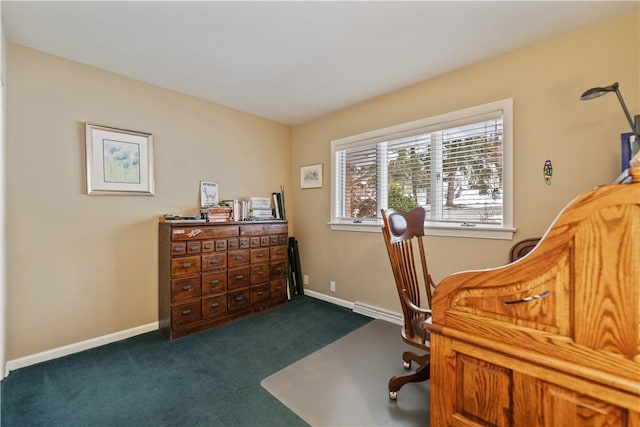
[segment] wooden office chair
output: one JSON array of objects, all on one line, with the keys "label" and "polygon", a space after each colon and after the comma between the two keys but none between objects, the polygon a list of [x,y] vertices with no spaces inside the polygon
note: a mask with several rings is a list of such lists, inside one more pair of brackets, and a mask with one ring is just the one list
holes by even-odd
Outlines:
[{"label": "wooden office chair", "polygon": [[432,291],[435,286],[428,271],[423,243],[425,212],[424,208],[418,207],[409,212],[405,212],[392,209],[382,210],[383,225],[383,235],[392,269],[400,301],[404,319],[401,335],[404,342],[423,351],[420,355],[407,351],[402,354],[405,369],[410,369],[412,361],[419,365],[415,372],[402,376],[395,376],[390,379],[388,386],[390,399],[395,400],[401,387],[408,383],[424,381],[430,379],[430,347],[428,331],[422,327],[424,322],[430,322],[431,316],[431,309],[422,308],[420,302],[422,288],[431,307]]}]

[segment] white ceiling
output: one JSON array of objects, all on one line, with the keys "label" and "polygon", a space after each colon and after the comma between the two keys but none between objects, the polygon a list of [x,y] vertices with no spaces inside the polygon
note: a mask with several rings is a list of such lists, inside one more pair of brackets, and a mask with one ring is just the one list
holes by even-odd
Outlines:
[{"label": "white ceiling", "polygon": [[631,12],[639,7],[640,1],[419,1],[405,2],[287,1],[283,2],[157,1],[126,2],[118,1],[25,2],[2,0],[3,27],[9,41],[184,93],[290,125],[296,125],[336,110],[452,71],[573,30]]}]

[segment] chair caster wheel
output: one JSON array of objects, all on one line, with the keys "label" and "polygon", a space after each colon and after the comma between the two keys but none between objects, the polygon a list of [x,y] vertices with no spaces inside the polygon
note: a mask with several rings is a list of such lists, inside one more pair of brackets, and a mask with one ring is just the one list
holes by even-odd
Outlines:
[{"label": "chair caster wheel", "polygon": [[391,400],[397,400],[397,392],[390,391],[389,394],[390,401]]},{"label": "chair caster wheel", "polygon": [[411,368],[411,364],[410,360],[409,362],[404,361],[406,362],[403,362],[403,365],[406,370],[410,369]]}]

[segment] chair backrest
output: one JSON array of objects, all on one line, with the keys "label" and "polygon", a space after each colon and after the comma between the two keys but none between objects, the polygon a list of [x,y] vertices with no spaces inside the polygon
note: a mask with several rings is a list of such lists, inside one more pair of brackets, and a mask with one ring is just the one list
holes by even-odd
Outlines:
[{"label": "chair backrest", "polygon": [[415,336],[413,327],[420,318],[424,318],[425,310],[420,303],[422,288],[426,295],[429,307],[431,307],[432,293],[435,284],[432,280],[428,270],[423,242],[424,232],[425,211],[423,207],[418,207],[408,212],[392,209],[382,210],[383,226],[383,234],[397,289],[404,317],[404,332],[409,339]]}]

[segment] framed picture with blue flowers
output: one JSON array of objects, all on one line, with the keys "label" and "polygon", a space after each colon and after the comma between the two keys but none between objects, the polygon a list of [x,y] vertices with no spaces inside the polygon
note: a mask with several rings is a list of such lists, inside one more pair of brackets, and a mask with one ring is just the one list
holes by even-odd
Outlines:
[{"label": "framed picture with blue flowers", "polygon": [[96,195],[154,195],[153,140],[152,134],[85,123],[86,137],[86,150],[87,194]]}]

